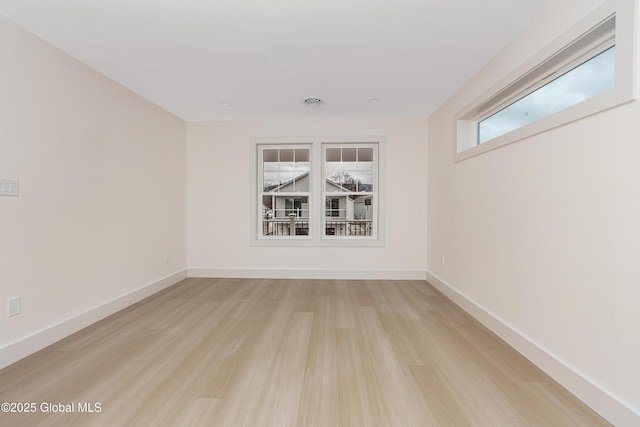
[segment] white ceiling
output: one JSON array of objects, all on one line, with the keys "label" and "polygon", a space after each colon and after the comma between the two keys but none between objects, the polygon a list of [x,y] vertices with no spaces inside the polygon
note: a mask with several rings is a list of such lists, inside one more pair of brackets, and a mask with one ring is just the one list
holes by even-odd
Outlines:
[{"label": "white ceiling", "polygon": [[[0,14],[34,33],[156,104],[187,121],[242,119],[392,117],[427,117],[532,20],[544,6],[544,0],[181,0],[0,0]],[[315,108],[303,106],[302,100],[308,97],[321,97],[326,104]],[[369,103],[372,98],[381,99],[377,104]]]}]

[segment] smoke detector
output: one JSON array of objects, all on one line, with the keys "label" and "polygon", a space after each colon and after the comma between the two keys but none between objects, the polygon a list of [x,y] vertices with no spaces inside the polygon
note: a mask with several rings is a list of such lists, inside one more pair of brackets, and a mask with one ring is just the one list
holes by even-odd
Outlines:
[{"label": "smoke detector", "polygon": [[308,98],[303,101],[303,103],[306,105],[312,107],[317,107],[323,104],[325,102],[321,99],[317,98]]}]

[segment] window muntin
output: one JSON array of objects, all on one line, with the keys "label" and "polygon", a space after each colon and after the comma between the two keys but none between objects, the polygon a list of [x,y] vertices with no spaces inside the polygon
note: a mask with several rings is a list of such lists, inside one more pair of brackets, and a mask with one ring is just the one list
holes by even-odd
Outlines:
[{"label": "window muntin", "polygon": [[370,192],[374,191],[374,174],[373,147],[332,147],[326,148],[325,155],[324,170],[326,179],[325,190],[331,192],[339,191],[350,192]]},{"label": "window muntin", "polygon": [[262,150],[263,178],[263,191],[284,192],[309,192],[309,180],[300,180],[300,177],[310,172],[310,148],[269,148]]},{"label": "window muntin", "polygon": [[377,146],[369,144],[350,144],[346,145],[326,144],[323,149],[324,215],[323,238],[374,238],[377,234]]},{"label": "window muntin", "polygon": [[478,144],[481,144],[562,110],[570,107],[602,93],[613,89],[615,84],[615,45],[595,56],[501,110],[478,122]]},{"label": "window muntin", "polygon": [[260,171],[259,175],[260,179],[258,200],[259,210],[259,238],[267,239],[274,238],[308,238],[310,228],[311,150],[311,146],[290,146],[262,145],[258,147]]},{"label": "window muntin", "polygon": [[[385,162],[385,136],[318,136],[314,137],[255,137],[250,140],[252,186],[251,205],[250,246],[262,247],[380,247],[385,245],[385,219],[386,215],[385,188],[386,167]],[[357,172],[354,176],[360,178],[341,187],[332,187],[337,191],[327,194],[324,161],[326,148],[346,148],[345,152],[340,151],[340,166],[335,170]],[[288,172],[293,168],[306,175],[290,182],[280,175]],[[308,166],[298,168],[296,164],[306,163],[306,153],[308,153]],[[268,150],[307,150],[303,155],[298,152]],[[334,200],[332,209],[331,200],[327,206],[327,197]],[[277,174],[265,175],[265,172],[277,172]],[[300,179],[308,179],[308,185]],[[366,215],[372,216],[368,221]],[[291,216],[294,222],[291,227]]]}]

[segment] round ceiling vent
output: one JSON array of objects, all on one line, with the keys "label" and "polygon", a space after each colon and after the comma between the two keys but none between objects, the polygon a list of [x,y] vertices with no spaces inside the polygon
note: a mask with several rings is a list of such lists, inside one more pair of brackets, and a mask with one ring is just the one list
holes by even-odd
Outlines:
[{"label": "round ceiling vent", "polygon": [[303,101],[305,105],[312,107],[316,107],[321,105],[323,104],[323,100],[318,98],[308,98]]}]

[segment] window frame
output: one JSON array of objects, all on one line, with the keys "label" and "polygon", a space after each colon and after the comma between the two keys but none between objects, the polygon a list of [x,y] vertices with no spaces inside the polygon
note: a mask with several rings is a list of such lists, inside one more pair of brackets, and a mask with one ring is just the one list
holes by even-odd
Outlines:
[{"label": "window frame", "polygon": [[[311,238],[311,233],[315,220],[313,213],[312,181],[313,177],[313,148],[311,144],[305,144],[287,143],[285,144],[261,144],[257,146],[257,177],[258,181],[256,189],[256,206],[258,210],[256,217],[257,221],[257,229],[256,237],[261,240],[302,240]],[[295,150],[309,150],[309,187],[308,191],[289,191],[273,193],[269,191],[264,192],[264,150]],[[276,195],[280,197],[284,197],[285,207],[283,208],[286,212],[290,210],[295,210],[295,198],[303,197],[307,197],[309,206],[308,209],[308,223],[307,228],[309,231],[307,235],[290,234],[274,235],[264,235],[262,232],[264,226],[263,197],[268,195]],[[289,199],[293,199],[294,208],[287,208],[287,203]],[[276,213],[278,208],[272,207]],[[292,185],[295,189],[295,180]]]},{"label": "window frame", "polygon": [[[583,118],[637,99],[637,39],[635,30],[637,17],[635,1],[609,0],[512,72],[457,113],[454,118],[455,128],[454,161],[458,162]],[[574,105],[527,124],[478,145],[478,126],[481,121],[504,108],[534,92],[551,81],[604,51],[611,46],[615,46],[615,84],[614,88]],[[613,44],[606,24],[614,19]]]},{"label": "window frame", "polygon": [[[384,136],[374,135],[365,136],[317,136],[295,137],[254,137],[249,139],[250,159],[250,167],[249,174],[251,182],[250,201],[250,210],[249,245],[253,247],[297,247],[301,246],[318,247],[380,247],[385,246],[386,202],[385,190],[386,168],[386,141]],[[324,238],[324,219],[323,180],[322,147],[327,144],[369,144],[377,145],[377,184],[378,188],[377,227],[377,235],[373,238],[348,238],[344,239]],[[309,227],[309,235],[304,237],[274,238],[270,236],[260,236],[262,215],[262,202],[258,200],[262,195],[262,167],[259,152],[260,147],[271,146],[297,146],[312,146],[310,156]]]},{"label": "window frame", "polygon": [[[327,218],[330,218],[328,222],[335,222],[331,216],[327,216],[326,202],[322,204],[323,208],[322,219],[322,238],[329,240],[375,240],[377,237],[378,221],[378,160],[378,144],[362,143],[322,143],[322,160],[321,164],[322,168],[322,201],[343,197],[347,198],[352,195],[371,196],[373,200],[372,205],[371,235],[331,235],[326,233],[327,228]],[[354,191],[342,191],[338,192],[332,191],[327,191],[326,184],[329,178],[326,174],[326,165],[327,161],[326,156],[327,150],[332,148],[349,149],[358,148],[372,149],[373,177],[373,191],[358,192]],[[348,210],[345,206],[345,219],[348,215]],[[333,211],[333,207],[329,210]]]}]

